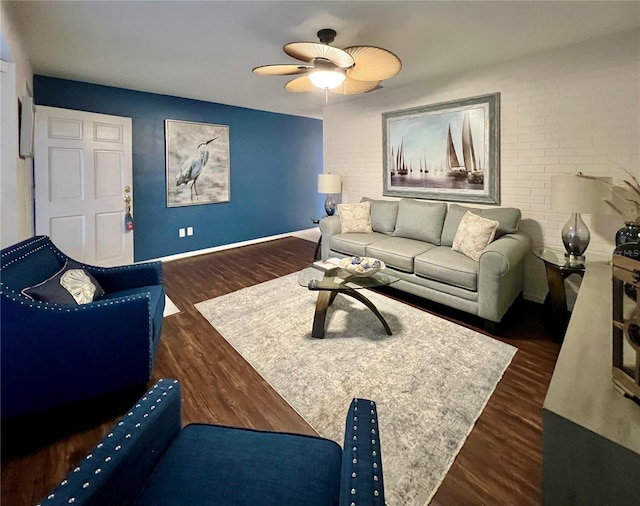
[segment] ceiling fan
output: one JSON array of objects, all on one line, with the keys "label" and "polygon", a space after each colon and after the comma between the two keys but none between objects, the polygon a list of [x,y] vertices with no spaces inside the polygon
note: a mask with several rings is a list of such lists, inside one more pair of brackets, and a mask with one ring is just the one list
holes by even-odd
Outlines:
[{"label": "ceiling fan", "polygon": [[337,32],[332,29],[322,29],[316,33],[321,43],[311,42],[292,42],[283,46],[284,53],[294,58],[307,63],[305,64],[281,64],[260,66],[253,69],[253,73],[260,75],[277,76],[302,75],[286,83],[285,90],[292,92],[307,92],[319,88],[346,95],[364,93],[372,90],[379,86],[381,81],[395,76],[401,69],[402,62],[393,52],[374,46],[353,46],[341,49],[329,45],[334,41]]}]

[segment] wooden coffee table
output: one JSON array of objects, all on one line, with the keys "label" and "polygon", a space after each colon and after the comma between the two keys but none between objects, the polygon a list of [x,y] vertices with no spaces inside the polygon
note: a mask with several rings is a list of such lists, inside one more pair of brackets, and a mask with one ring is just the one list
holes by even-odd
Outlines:
[{"label": "wooden coffee table", "polygon": [[339,293],[353,298],[359,301],[369,308],[379,319],[388,335],[392,335],[389,325],[373,303],[358,290],[365,288],[373,288],[387,286],[400,279],[381,271],[368,276],[354,276],[342,269],[338,268],[324,271],[311,266],[300,271],[298,278],[299,285],[318,292],[312,331],[312,336],[316,338],[324,338],[325,332],[325,325],[327,309],[333,302]]}]

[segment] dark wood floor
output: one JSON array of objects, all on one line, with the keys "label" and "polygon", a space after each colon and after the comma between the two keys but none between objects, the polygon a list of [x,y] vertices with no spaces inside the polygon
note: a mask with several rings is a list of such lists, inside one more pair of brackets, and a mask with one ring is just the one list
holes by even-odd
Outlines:
[{"label": "dark wood floor", "polygon": [[[235,351],[206,321],[194,307],[195,303],[297,271],[310,262],[316,244],[293,237],[166,263],[164,267],[166,292],[182,312],[166,318],[153,378],[179,378],[183,389],[183,423],[204,422],[271,430],[314,434],[313,430]],[[509,312],[494,337],[517,347],[518,351],[434,498],[431,505],[485,504],[516,505],[541,504],[541,434],[542,426],[541,409],[560,347],[553,342],[546,312],[541,305],[519,300]],[[134,390],[37,418],[18,427],[3,425],[1,504],[8,506],[33,505],[74,467],[141,392]],[[480,319],[387,288],[385,294],[483,333]]]}]

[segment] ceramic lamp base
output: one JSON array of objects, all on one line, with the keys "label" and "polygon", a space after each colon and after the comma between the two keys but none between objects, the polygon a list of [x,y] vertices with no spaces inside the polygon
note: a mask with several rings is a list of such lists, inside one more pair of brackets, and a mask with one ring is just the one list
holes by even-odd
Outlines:
[{"label": "ceramic lamp base", "polygon": [[332,195],[328,194],[326,198],[324,203],[325,211],[329,217],[335,214],[337,206],[336,202]]},{"label": "ceramic lamp base", "polygon": [[590,233],[586,225],[582,219],[579,213],[573,213],[563,228],[561,234],[563,243],[565,247],[566,251],[565,257],[580,259],[584,262],[584,254],[590,242]]}]

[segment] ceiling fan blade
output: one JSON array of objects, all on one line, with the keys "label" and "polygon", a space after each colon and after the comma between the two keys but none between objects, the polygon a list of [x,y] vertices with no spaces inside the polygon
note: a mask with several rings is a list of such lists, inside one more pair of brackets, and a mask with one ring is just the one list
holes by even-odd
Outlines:
[{"label": "ceiling fan blade", "polygon": [[291,92],[308,92],[318,90],[311,81],[308,76],[301,76],[290,81],[285,84],[285,90]]},{"label": "ceiling fan blade", "polygon": [[352,67],[354,64],[354,59],[348,53],[341,49],[321,43],[305,42],[295,42],[284,45],[283,49],[285,53],[294,58],[307,62],[312,62],[317,58],[322,58],[328,60],[338,67],[345,69]]},{"label": "ceiling fan blade", "polygon": [[372,90],[379,86],[380,82],[382,82],[378,80],[374,81],[364,81],[353,79],[347,76],[344,82],[339,86],[335,88],[328,90],[333,93],[343,95],[350,95],[364,93]]},{"label": "ceiling fan blade", "polygon": [[371,46],[354,46],[345,48],[345,51],[352,56],[355,62],[355,66],[347,71],[347,77],[362,81],[377,81],[387,79],[396,75],[401,69],[402,65],[401,61],[394,53],[382,48]]},{"label": "ceiling fan blade", "polygon": [[305,74],[315,67],[306,65],[278,64],[273,65],[268,65],[256,67],[252,70],[254,74],[274,76],[292,75]]}]

